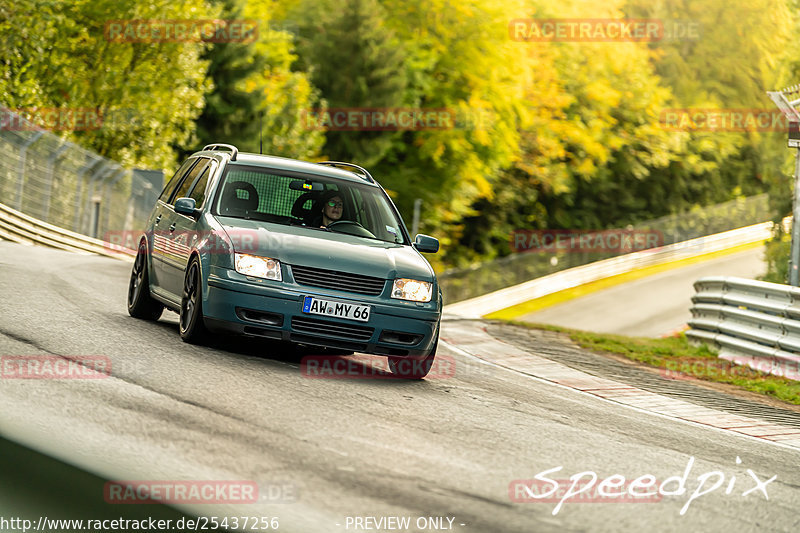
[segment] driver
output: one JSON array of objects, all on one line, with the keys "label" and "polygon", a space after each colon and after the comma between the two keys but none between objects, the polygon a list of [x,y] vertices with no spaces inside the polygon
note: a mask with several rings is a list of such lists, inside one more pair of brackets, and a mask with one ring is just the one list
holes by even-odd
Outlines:
[{"label": "driver", "polygon": [[321,198],[321,216],[320,227],[326,227],[332,223],[341,220],[343,212],[343,203],[341,195],[338,191],[326,191]]}]

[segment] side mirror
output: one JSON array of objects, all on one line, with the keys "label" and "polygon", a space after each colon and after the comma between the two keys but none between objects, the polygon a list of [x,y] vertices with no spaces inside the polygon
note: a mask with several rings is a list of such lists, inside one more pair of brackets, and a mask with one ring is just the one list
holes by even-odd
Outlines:
[{"label": "side mirror", "polygon": [[199,210],[196,209],[196,203],[195,199],[187,197],[178,198],[175,202],[174,207],[174,212],[195,218],[199,215]]},{"label": "side mirror", "polygon": [[437,253],[440,245],[438,239],[424,234],[417,234],[413,245],[418,251],[426,253]]}]

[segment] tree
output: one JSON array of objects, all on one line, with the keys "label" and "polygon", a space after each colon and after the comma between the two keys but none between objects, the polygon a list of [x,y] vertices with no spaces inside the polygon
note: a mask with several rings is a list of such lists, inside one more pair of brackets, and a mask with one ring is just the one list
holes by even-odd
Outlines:
[{"label": "tree", "polygon": [[[304,18],[299,46],[302,62],[312,73],[313,84],[320,90],[330,110],[400,108],[407,104],[405,54],[403,46],[391,31],[387,31],[385,20],[386,13],[377,0],[347,0],[343,3],[330,1],[318,3],[313,7],[304,5],[314,16]],[[400,134],[396,131],[336,130],[327,131],[323,152],[327,157],[337,160],[352,160],[370,168],[382,159]],[[311,129],[324,126],[324,110],[308,109],[308,124]]]},{"label": "tree", "polygon": [[323,132],[305,129],[305,111],[318,103],[318,95],[305,72],[292,72],[291,66],[294,61],[292,34],[273,28],[271,13],[274,3],[267,0],[224,0],[221,4],[224,18],[233,20],[240,19],[258,22],[257,39],[217,43],[208,49],[205,56],[209,61],[208,78],[213,81],[214,88],[206,97],[203,113],[197,120],[197,145],[215,142],[231,143],[244,150],[298,158],[315,158],[324,140]]},{"label": "tree", "polygon": [[63,131],[59,134],[127,165],[166,168],[174,166],[173,146],[185,143],[193,131],[193,121],[200,111],[204,93],[209,87],[204,80],[206,64],[200,57],[205,45],[201,42],[136,42],[109,39],[105,31],[113,21],[213,18],[217,13],[203,4],[187,0],[171,1],[159,0],[143,3],[132,0],[91,0],[65,1],[31,0],[1,8],[0,27],[4,37],[0,46],[0,59],[4,73],[0,80],[0,89],[6,106],[12,109],[54,108],[61,109],[92,109],[105,118],[101,128],[82,131]]},{"label": "tree", "polygon": [[462,217],[473,213],[471,206],[476,198],[492,196],[492,184],[501,169],[510,165],[518,156],[519,124],[524,122],[526,110],[521,79],[528,75],[527,57],[519,53],[518,43],[509,40],[506,29],[509,17],[522,4],[516,1],[468,0],[452,3],[446,0],[384,0],[382,4],[388,13],[387,24],[404,44],[407,53],[408,79],[407,100],[422,109],[445,109],[454,116],[451,128],[411,130],[394,139],[393,147],[377,166],[377,171],[394,195],[396,202],[406,217],[410,217],[414,198],[423,199],[421,230],[436,233],[445,249],[462,233]]},{"label": "tree", "polygon": [[[529,101],[539,125],[522,131],[521,156],[513,167],[504,170],[494,189],[494,197],[481,198],[473,206],[477,214],[464,220],[466,228],[457,247],[449,248],[447,261],[456,264],[509,253],[508,233],[515,228],[567,228],[582,229],[615,227],[731,198],[735,191],[752,194],[764,191],[766,182],[786,163],[775,157],[773,134],[690,131],[670,131],[660,120],[661,113],[672,108],[767,107],[763,92],[783,71],[781,49],[786,49],[786,21],[792,21],[782,5],[776,10],[786,18],[778,20],[765,9],[758,11],[759,28],[751,36],[740,27],[745,21],[750,28],[752,3],[740,2],[732,9],[739,15],[731,17],[729,7],[714,3],[683,5],[679,0],[656,4],[636,1],[592,5],[591,18],[650,17],[669,22],[694,22],[700,16],[702,40],[667,40],[649,45],[637,43],[526,43],[537,73],[544,72],[549,84],[528,85]],[[587,16],[586,3],[574,2],[553,5],[535,0],[529,3],[534,18],[578,18]]]}]

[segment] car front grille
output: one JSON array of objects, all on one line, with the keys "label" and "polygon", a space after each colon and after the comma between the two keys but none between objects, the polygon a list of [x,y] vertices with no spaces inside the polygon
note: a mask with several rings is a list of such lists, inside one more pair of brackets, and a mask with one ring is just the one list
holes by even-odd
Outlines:
[{"label": "car front grille", "polygon": [[291,265],[292,272],[295,280],[298,284],[375,296],[380,295],[385,287],[386,280],[382,278],[372,277],[349,273],[303,266]]},{"label": "car front grille", "polygon": [[291,321],[292,329],[297,332],[313,335],[322,335],[334,337],[351,341],[362,342],[370,341],[375,328],[344,323],[321,320],[303,317],[293,317]]}]

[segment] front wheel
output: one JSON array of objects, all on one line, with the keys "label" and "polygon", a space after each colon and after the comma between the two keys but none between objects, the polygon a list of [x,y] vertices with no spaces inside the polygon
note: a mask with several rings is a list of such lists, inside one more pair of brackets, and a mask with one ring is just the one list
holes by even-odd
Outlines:
[{"label": "front wheel", "polygon": [[417,359],[404,357],[389,357],[388,360],[389,367],[392,373],[399,378],[420,380],[427,376],[431,369],[434,362],[438,345],[438,331],[437,336],[433,346],[429,354],[421,359]]},{"label": "front wheel", "polygon": [[207,337],[208,331],[205,326],[202,313],[202,298],[201,289],[202,285],[200,265],[196,256],[191,261],[186,271],[180,311],[180,335],[183,340],[188,343],[195,344],[202,343]]},{"label": "front wheel", "polygon": [[140,245],[132,269],[127,300],[127,307],[130,316],[136,318],[155,321],[160,317],[164,309],[163,305],[152,298],[150,293],[149,284],[149,275],[147,267],[147,244],[143,241]]}]

